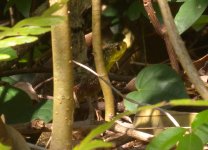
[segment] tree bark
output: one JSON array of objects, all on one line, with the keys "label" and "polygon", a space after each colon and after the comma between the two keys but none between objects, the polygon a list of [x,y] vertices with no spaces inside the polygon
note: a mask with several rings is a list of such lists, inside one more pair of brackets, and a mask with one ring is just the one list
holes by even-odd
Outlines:
[{"label": "tree bark", "polygon": [[[73,115],[74,109],[73,90],[73,86],[72,63],[69,63],[72,59],[71,45],[70,30],[70,20],[68,16],[68,5],[64,3],[64,7],[55,13],[55,15],[64,16],[66,17],[63,23],[52,27],[52,32],[51,30],[52,38],[52,45],[53,65],[54,87],[53,122],[52,138],[51,143],[50,150],[72,150],[72,133]],[[63,2],[60,0],[50,0],[50,6],[56,2]]]}]

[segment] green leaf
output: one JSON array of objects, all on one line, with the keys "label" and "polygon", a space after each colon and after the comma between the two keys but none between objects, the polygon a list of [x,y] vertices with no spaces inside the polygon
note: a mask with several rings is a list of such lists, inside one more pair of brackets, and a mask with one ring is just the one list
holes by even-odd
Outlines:
[{"label": "green leaf", "polygon": [[67,1],[66,2],[56,3],[51,6],[45,11],[43,13],[41,16],[44,17],[51,16],[52,14],[60,9],[65,5]]},{"label": "green leaf", "polygon": [[49,27],[45,27],[31,26],[28,26],[20,28],[15,28],[9,36],[24,35],[38,35],[43,34],[50,31],[52,29]]},{"label": "green leaf", "polygon": [[8,85],[9,86],[1,86],[0,89],[0,114],[4,114],[5,116],[6,122],[10,124],[16,123],[20,123],[29,122],[32,120],[37,119],[42,119],[46,122],[48,122],[52,120],[52,102],[50,101],[44,101],[36,105],[34,105],[33,106],[32,101],[28,95],[23,91],[19,89]]},{"label": "green leaf", "polygon": [[170,2],[185,2],[187,0],[167,0]]},{"label": "green leaf", "polygon": [[208,142],[208,135],[207,137],[208,133],[208,124],[203,124],[198,126],[196,127],[198,128],[196,128],[191,131],[200,138],[203,144],[207,144]]},{"label": "green leaf", "polygon": [[10,47],[23,44],[28,43],[30,43],[35,41],[39,38],[32,36],[18,36],[16,37],[12,37],[1,40],[0,41],[0,48],[3,48]]},{"label": "green leaf", "polygon": [[158,64],[154,65],[151,65],[145,68],[137,75],[136,82],[136,87],[139,93],[137,96],[138,96],[137,101],[143,103],[150,104],[154,104],[160,102],[164,100],[167,101],[172,99],[176,99],[187,98],[188,96],[186,92],[184,84],[182,80],[178,74],[168,66],[163,64]]},{"label": "green leaf", "polygon": [[56,25],[59,23],[63,22],[64,18],[65,17],[59,16],[48,16],[46,17],[40,16],[38,17],[33,17],[26,19],[23,20],[17,23],[13,28],[18,28],[26,26],[40,26],[45,27],[49,26]]},{"label": "green leaf", "polygon": [[178,100],[179,99],[175,100],[171,100],[169,103],[170,105],[177,106],[208,106],[208,101],[206,100],[198,100],[186,99],[182,99]]},{"label": "green leaf", "polygon": [[[134,92],[130,92],[130,93],[126,95],[126,97],[134,100],[138,102],[138,101],[142,101],[141,96],[141,94],[137,91],[132,91]],[[138,105],[137,104],[133,104],[133,103],[125,99],[124,101],[124,105],[126,110],[133,111],[137,110]]]},{"label": "green leaf", "polygon": [[111,6],[109,6],[103,11],[102,15],[106,17],[117,17],[118,15],[118,13],[117,9]]},{"label": "green leaf", "polygon": [[198,136],[193,133],[189,134],[188,134],[184,136],[184,137],[180,139],[178,146],[176,150],[203,150],[203,144],[201,140]]},{"label": "green leaf", "polygon": [[7,145],[5,145],[1,143],[0,144],[0,150],[12,150],[12,147]]},{"label": "green leaf", "polygon": [[147,146],[146,150],[168,150],[174,146],[177,142],[178,141],[181,139],[186,131],[187,130],[182,128],[176,127],[174,128],[169,128],[162,132],[160,134],[153,138],[149,145]]},{"label": "green leaf", "polygon": [[194,129],[200,126],[201,125],[206,123],[207,125],[208,123],[208,116],[207,118],[208,114],[208,110],[204,110],[206,111],[203,111],[198,114],[197,115],[191,125],[193,129]]},{"label": "green leaf", "polygon": [[32,4],[32,0],[15,0],[15,4],[18,11],[25,17],[29,17],[31,5]]},{"label": "green leaf", "polygon": [[34,108],[34,112],[32,114],[31,120],[38,119],[36,118],[43,120],[47,123],[51,121],[52,119],[53,102],[52,100],[51,100],[44,100],[46,101],[42,101],[42,102],[37,104]]},{"label": "green leaf", "polygon": [[[109,148],[113,146],[113,144],[109,142],[105,142],[100,140],[94,140],[90,142],[85,146],[84,150],[94,150],[98,148]],[[83,150],[78,147],[80,146],[77,146],[72,150]]]},{"label": "green leaf", "polygon": [[141,8],[144,6],[140,4],[138,0],[134,0],[133,3],[132,1],[126,12],[126,14],[129,19],[129,20],[134,21],[138,19],[140,17],[141,13]]},{"label": "green leaf", "polygon": [[10,76],[8,77],[1,77],[0,81],[6,82],[11,85],[16,83],[18,81],[14,79]]},{"label": "green leaf", "polygon": [[17,58],[17,54],[15,50],[13,48],[9,47],[5,48],[0,48],[0,61],[7,61],[12,60]]},{"label": "green leaf", "polygon": [[0,26],[0,31],[5,31],[11,29],[11,28],[3,26]]},{"label": "green leaf", "polygon": [[178,12],[175,17],[175,23],[180,34],[181,34],[194,24],[195,21],[200,17],[207,7],[208,5],[208,1],[206,0],[186,0],[182,6],[180,8]]}]

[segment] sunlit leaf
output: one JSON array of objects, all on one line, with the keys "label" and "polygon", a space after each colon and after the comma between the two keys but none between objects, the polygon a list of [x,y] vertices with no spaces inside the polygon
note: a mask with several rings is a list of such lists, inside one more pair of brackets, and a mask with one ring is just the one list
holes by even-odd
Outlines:
[{"label": "sunlit leaf", "polygon": [[43,26],[41,27],[55,25],[62,22],[64,19],[64,17],[60,16],[48,16],[46,17],[40,16],[38,17],[34,17],[26,19],[23,20],[17,23],[14,27],[15,28],[19,28],[25,26]]},{"label": "sunlit leaf", "polygon": [[207,118],[208,114],[208,110],[205,110],[203,111],[198,114],[197,115],[192,123],[192,125],[191,125],[193,129],[194,129],[203,124],[208,124],[208,116]]},{"label": "sunlit leaf", "polygon": [[201,140],[198,136],[193,133],[191,133],[184,136],[184,137],[180,139],[179,143],[176,150],[203,150],[203,144]]},{"label": "sunlit leaf", "polygon": [[208,106],[208,100],[198,100],[184,99],[177,100],[179,99],[175,100],[173,100],[169,101],[169,104],[175,106]]},{"label": "sunlit leaf", "polygon": [[[93,140],[89,142],[84,148],[86,150],[94,150],[98,148],[109,148],[113,146],[113,144],[109,142],[105,142],[101,140]],[[78,146],[73,149],[74,150],[83,150]]]},{"label": "sunlit leaf", "polygon": [[12,150],[12,146],[2,144],[1,142],[0,144],[0,150]]},{"label": "sunlit leaf", "polygon": [[7,47],[9,48],[0,48],[0,61],[5,61],[12,60],[16,58],[17,58],[17,54],[15,50],[13,48]]},{"label": "sunlit leaf", "polygon": [[207,123],[197,126],[197,128],[195,128],[191,131],[200,138],[203,144],[207,144],[208,142],[208,135],[207,137],[208,133],[208,124]]},{"label": "sunlit leaf", "polygon": [[187,30],[187,29],[193,25],[196,20],[200,17],[207,7],[208,5],[208,1],[206,0],[186,0],[182,6],[180,8],[178,12],[175,17],[175,23],[180,34]]},{"label": "sunlit leaf", "polygon": [[0,48],[3,48],[10,47],[23,44],[28,43],[30,43],[35,41],[39,38],[32,36],[18,36],[16,37],[12,37],[1,40],[0,41]]},{"label": "sunlit leaf", "polygon": [[177,127],[173,128],[169,128],[162,132],[160,134],[153,138],[149,145],[147,146],[146,150],[170,150],[170,148],[172,148],[183,136],[186,131],[186,129]]},{"label": "sunlit leaf", "polygon": [[8,36],[23,35],[38,35],[43,34],[50,31],[52,29],[49,27],[45,27],[31,26],[27,26],[25,27],[19,28],[15,28],[12,32],[14,35],[11,34],[11,35]]},{"label": "sunlit leaf", "polygon": [[43,13],[41,16],[46,17],[46,16],[50,16],[55,12],[63,7],[65,3],[63,2],[59,3],[56,3],[51,6],[45,11]]}]

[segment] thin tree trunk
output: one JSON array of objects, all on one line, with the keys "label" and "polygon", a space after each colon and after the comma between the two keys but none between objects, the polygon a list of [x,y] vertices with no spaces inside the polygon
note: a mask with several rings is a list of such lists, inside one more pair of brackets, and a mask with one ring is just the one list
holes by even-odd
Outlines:
[{"label": "thin tree trunk", "polygon": [[[96,68],[97,73],[103,77],[106,81],[110,82],[105,66],[103,56],[101,45],[101,0],[92,0],[92,28],[93,46],[93,50]],[[113,117],[115,113],[114,106],[114,99],[112,91],[110,87],[105,83],[101,80],[99,80],[102,90],[104,96],[105,104],[105,120],[108,121]]]},{"label": "thin tree trunk", "polygon": [[[65,6],[55,13],[55,15],[63,16],[67,17],[66,18],[63,23],[52,27],[52,43],[53,65],[54,87],[54,94],[53,117],[53,123],[52,138],[51,143],[50,150],[72,150],[72,135],[73,113],[74,109],[73,90],[73,82],[72,67],[72,63],[68,63],[72,58],[71,46],[70,29],[68,13],[68,6],[66,3]],[[61,0],[50,0],[51,5],[57,2],[61,2]]]}]

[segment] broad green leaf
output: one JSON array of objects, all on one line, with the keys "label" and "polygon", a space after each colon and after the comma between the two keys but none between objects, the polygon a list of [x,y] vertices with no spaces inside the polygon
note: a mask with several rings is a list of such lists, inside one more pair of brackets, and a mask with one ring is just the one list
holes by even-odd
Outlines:
[{"label": "broad green leaf", "polygon": [[32,120],[37,119],[42,119],[46,122],[47,122],[51,121],[52,117],[52,102],[50,101],[44,101],[36,105],[34,105],[33,106],[32,101],[30,98],[25,92],[21,90],[8,85],[9,86],[1,86],[0,89],[0,114],[4,114],[6,119],[6,122],[10,124],[16,123],[20,123],[29,122]]},{"label": "broad green leaf", "polygon": [[32,0],[15,0],[15,4],[18,11],[25,17],[29,17],[31,5],[32,4]]},{"label": "broad green leaf", "polygon": [[43,101],[35,106],[34,109],[34,113],[33,111],[31,120],[38,119],[44,120],[46,123],[50,122],[52,119],[53,101],[51,100],[46,100],[44,101]]},{"label": "broad green leaf", "polygon": [[0,143],[0,150],[12,150],[12,147],[8,145],[3,145],[5,144]]},{"label": "broad green leaf", "polygon": [[106,17],[117,17],[118,15],[118,13],[117,9],[111,6],[109,6],[103,11],[102,15]]},{"label": "broad green leaf", "polygon": [[133,3],[132,1],[126,12],[126,14],[129,19],[129,20],[133,21],[138,19],[140,17],[141,13],[141,8],[144,6],[140,4],[138,0],[134,0]]},{"label": "broad green leaf", "polygon": [[5,48],[0,48],[0,61],[7,61],[12,60],[17,58],[17,54],[15,50],[13,48],[9,47]]},{"label": "broad green leaf", "polygon": [[51,6],[45,11],[43,13],[41,16],[45,17],[50,16],[55,12],[62,8],[63,7],[65,3],[63,2],[61,3],[56,3]]},{"label": "broad green leaf", "polygon": [[180,8],[178,12],[175,17],[175,23],[180,34],[181,34],[194,24],[195,21],[200,17],[207,7],[208,5],[208,1],[206,0],[186,0],[182,6]]},{"label": "broad green leaf", "polygon": [[[98,148],[109,148],[113,146],[113,144],[109,142],[105,142],[100,140],[93,140],[87,144],[84,148],[84,150],[94,150]],[[79,146],[76,146],[73,150],[81,150],[83,149],[79,148]]]},{"label": "broad green leaf", "polygon": [[0,41],[0,48],[3,48],[10,47],[23,44],[28,43],[30,43],[35,41],[39,38],[32,36],[18,36],[16,37],[12,37],[1,40]]},{"label": "broad green leaf", "polygon": [[[133,111],[137,110],[138,106],[138,105],[131,102],[125,99],[124,102],[125,110]],[[138,101],[142,101],[141,96],[141,94],[137,91],[132,91],[134,92],[130,92],[130,93],[126,95],[126,97],[134,100],[138,102]]]},{"label": "broad green leaf", "polygon": [[180,140],[176,150],[203,150],[203,144],[201,140],[198,136],[193,133],[189,134],[186,135],[182,138]]},{"label": "broad green leaf", "polygon": [[11,29],[11,28],[3,26],[0,26],[0,31],[5,31]]},{"label": "broad green leaf", "polygon": [[198,128],[195,128],[191,131],[200,138],[203,144],[207,144],[208,142],[208,135],[207,137],[208,133],[208,124],[204,123],[206,124],[203,124],[196,127]]},{"label": "broad green leaf", "polygon": [[192,129],[194,129],[198,127],[203,124],[208,124],[208,110],[204,110],[206,111],[203,111],[198,114],[197,115],[191,125],[192,127]]},{"label": "broad green leaf", "polygon": [[186,131],[187,130],[182,128],[176,127],[174,128],[169,128],[162,132],[160,134],[153,138],[149,145],[147,146],[146,150],[169,150],[171,148],[182,138]]},{"label": "broad green leaf", "polygon": [[23,35],[27,36],[25,35],[38,35],[43,34],[50,31],[51,29],[50,27],[46,27],[32,26],[25,26],[27,27],[18,28],[14,28],[14,29],[9,36]]},{"label": "broad green leaf", "polygon": [[170,2],[185,2],[187,0],[167,0]]},{"label": "broad green leaf", "polygon": [[208,106],[208,100],[197,100],[183,99],[178,100],[177,98],[177,100],[173,100],[169,101],[169,104],[175,106]]},{"label": "broad green leaf", "polygon": [[37,17],[33,17],[26,19],[23,20],[17,23],[13,28],[18,28],[26,26],[40,26],[45,27],[53,25],[56,25],[60,23],[64,20],[64,17],[60,16],[48,16],[46,17],[41,16]]},{"label": "broad green leaf", "polygon": [[208,15],[201,15],[198,19],[194,24],[195,25],[203,25],[208,23]]},{"label": "broad green leaf", "polygon": [[158,64],[154,65],[151,65],[145,68],[137,75],[136,82],[136,87],[139,93],[138,101],[142,103],[150,104],[154,104],[164,100],[167,101],[173,99],[175,99],[188,98],[183,81],[182,80],[178,74],[172,69],[168,66],[163,64]]}]

